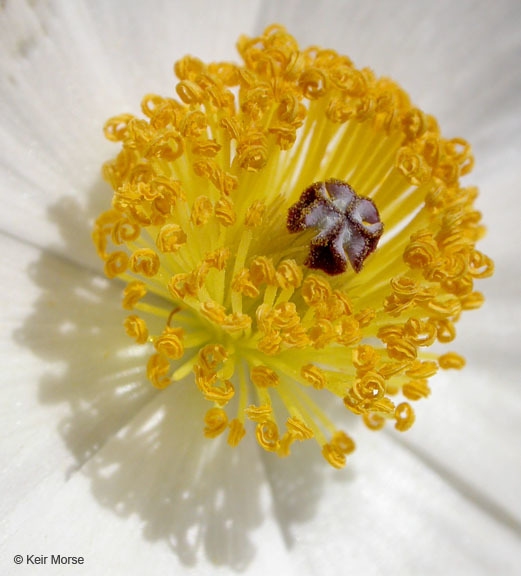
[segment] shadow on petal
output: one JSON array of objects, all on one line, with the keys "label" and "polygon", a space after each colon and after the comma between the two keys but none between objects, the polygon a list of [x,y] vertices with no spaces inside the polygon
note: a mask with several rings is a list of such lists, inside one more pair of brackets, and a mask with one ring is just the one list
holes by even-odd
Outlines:
[{"label": "shadow on petal", "polygon": [[[326,479],[332,472],[322,460],[316,446],[295,446],[294,455],[283,461],[258,449],[251,429],[237,449],[229,448],[224,439],[208,440],[202,435],[203,418],[208,405],[199,394],[191,376],[159,393],[146,379],[146,348],[132,345],[122,326],[126,314],[120,307],[122,285],[81,268],[77,264],[43,252],[38,261],[31,265],[28,274],[41,291],[32,313],[17,331],[15,339],[49,364],[49,370],[41,376],[39,391],[42,405],[68,404],[70,412],[58,425],[61,436],[75,458],[76,466],[65,475],[80,473],[90,478],[94,496],[99,503],[123,517],[138,516],[143,523],[143,536],[149,541],[166,541],[184,565],[195,566],[202,554],[214,565],[227,566],[238,571],[244,570],[256,556],[256,533],[269,519],[278,523],[286,548],[293,545],[295,526],[312,519]],[[92,188],[87,209],[71,197],[50,208],[50,216],[74,254],[86,253],[91,245],[91,222],[100,212],[100,198],[107,195],[107,186],[100,181]]]}]

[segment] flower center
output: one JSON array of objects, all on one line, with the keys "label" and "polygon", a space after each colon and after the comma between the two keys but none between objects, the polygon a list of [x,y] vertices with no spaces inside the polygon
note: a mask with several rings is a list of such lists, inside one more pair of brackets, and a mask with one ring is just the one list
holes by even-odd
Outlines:
[{"label": "flower center", "polygon": [[162,389],[188,378],[211,405],[204,419],[204,435],[213,438],[227,431],[229,444],[237,445],[251,425],[261,447],[285,457],[296,442],[315,438],[329,464],[340,469],[354,448],[353,440],[333,423],[309,391],[314,389],[337,396],[349,411],[362,416],[366,425],[375,430],[392,420],[400,432],[411,427],[415,415],[410,404],[429,395],[428,379],[440,368],[461,368],[464,362],[456,353],[427,353],[422,348],[454,340],[454,324],[463,310],[480,307],[483,295],[473,291],[474,280],[492,274],[492,262],[474,248],[483,231],[473,205],[475,189],[460,187],[458,178],[472,167],[470,148],[462,139],[443,140],[434,119],[411,107],[407,95],[389,80],[377,79],[369,69],[357,70],[349,59],[329,50],[299,49],[294,39],[280,27],[271,27],[259,38],[238,41],[244,64],[214,63],[208,65],[188,56],[175,64],[178,100],[148,94],[141,103],[145,120],[125,114],[107,121],[105,136],[123,145],[118,157],[104,166],[104,176],[114,190],[112,208],[97,218],[93,237],[107,275],[126,281],[122,306],[130,312],[124,328],[135,341],[151,349],[146,372],[153,385]]}]

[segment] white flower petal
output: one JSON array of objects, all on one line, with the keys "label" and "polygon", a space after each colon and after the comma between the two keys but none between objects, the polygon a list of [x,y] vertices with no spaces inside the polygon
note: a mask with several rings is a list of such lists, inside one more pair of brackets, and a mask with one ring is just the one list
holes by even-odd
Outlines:
[{"label": "white flower petal", "polygon": [[[298,447],[307,454],[296,454],[282,463],[265,458],[274,486],[280,488],[277,510],[281,524],[286,526],[286,539],[292,543],[296,567],[306,572],[327,575],[351,573],[373,575],[390,574],[461,575],[516,574],[521,560],[519,545],[519,526],[514,530],[478,507],[470,495],[463,493],[413,454],[386,435],[360,431],[357,435],[359,448],[343,473],[321,467],[322,463],[305,447]],[[305,480],[310,468],[316,472],[311,482]],[[300,522],[295,522],[295,509],[300,511]]]},{"label": "white flower petal", "polygon": [[[3,423],[11,433],[2,436],[2,453],[8,457],[9,467],[3,470],[11,475],[12,488],[3,500],[4,517],[15,509],[21,499],[48,476],[62,476],[76,468],[89,458],[153,396],[153,391],[144,384],[144,367],[142,359],[122,358],[121,351],[127,351],[129,343],[122,330],[123,312],[119,307],[120,287],[81,270],[77,266],[2,235],[3,250],[0,255],[1,287],[7,306],[3,309],[2,352],[2,397]],[[57,431],[64,438],[67,450],[57,440]],[[120,390],[118,397],[116,388],[126,383],[128,387]],[[79,407],[84,408],[81,414],[72,414]]]},{"label": "white flower petal", "polygon": [[445,134],[466,136],[474,145],[478,162],[471,181],[482,185],[481,205],[492,232],[483,245],[497,260],[498,275],[487,285],[492,301],[487,314],[475,313],[463,322],[455,349],[463,348],[470,366],[460,374],[451,372],[434,380],[431,400],[419,404],[417,425],[398,443],[389,436],[362,432],[347,473],[329,471],[313,446],[299,447],[287,462],[264,455],[261,468],[250,436],[236,451],[201,438],[202,403],[180,386],[158,396],[144,380],[144,364],[122,332],[117,286],[11,240],[3,239],[2,267],[8,331],[3,333],[2,423],[9,432],[1,441],[7,464],[2,471],[2,558],[56,547],[72,555],[92,551],[86,569],[123,570],[129,573],[172,570],[272,572],[363,573],[479,574],[515,572],[521,559],[518,549],[520,508],[516,490],[521,474],[513,450],[520,435],[516,364],[520,340],[516,250],[521,238],[516,218],[520,142],[519,53],[519,3],[338,2],[248,3],[166,3],[156,10],[142,3],[64,2],[9,4],[0,18],[0,65],[6,80],[0,87],[1,128],[0,192],[4,203],[0,228],[31,243],[49,247],[84,265],[100,269],[88,239],[90,219],[100,212],[105,187],[98,178],[100,164],[115,153],[114,146],[103,141],[100,128],[108,115],[137,110],[146,91],[172,93],[171,62],[188,51],[204,59],[237,58],[232,47],[239,34],[279,20],[305,45],[318,43],[347,53],[357,62],[398,80],[418,104],[438,117]]}]

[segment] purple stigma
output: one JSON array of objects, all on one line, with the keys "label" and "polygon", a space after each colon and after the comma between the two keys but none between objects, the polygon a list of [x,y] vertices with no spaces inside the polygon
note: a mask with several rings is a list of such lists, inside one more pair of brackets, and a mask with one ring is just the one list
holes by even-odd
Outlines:
[{"label": "purple stigma", "polygon": [[288,232],[295,233],[311,228],[317,229],[318,233],[311,241],[310,252],[304,264],[312,269],[319,269],[330,275],[336,275],[345,272],[349,262],[356,273],[360,272],[366,259],[376,248],[383,231],[383,224],[380,220],[379,213],[373,201],[368,198],[358,196],[348,183],[331,178],[325,182],[314,183],[303,192],[298,202],[289,208],[287,222]]}]

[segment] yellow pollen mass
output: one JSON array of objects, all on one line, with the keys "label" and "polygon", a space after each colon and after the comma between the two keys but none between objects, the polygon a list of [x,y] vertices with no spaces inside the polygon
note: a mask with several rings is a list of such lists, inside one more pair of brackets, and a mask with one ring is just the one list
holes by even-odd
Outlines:
[{"label": "yellow pollen mass", "polygon": [[125,281],[122,304],[130,313],[123,324],[128,335],[148,352],[147,377],[158,390],[185,381],[209,403],[200,432],[210,439],[224,434],[232,448],[249,433],[262,448],[283,458],[304,441],[316,442],[327,463],[341,469],[356,447],[352,438],[332,421],[320,403],[329,394],[373,431],[391,423],[400,433],[409,429],[416,419],[413,405],[431,395],[429,380],[440,369],[463,369],[466,360],[445,345],[453,343],[460,314],[479,308],[485,300],[473,283],[493,274],[493,262],[475,247],[485,231],[475,206],[476,188],[461,185],[460,178],[470,172],[474,161],[469,143],[460,138],[443,138],[435,118],[416,108],[399,85],[367,68],[358,69],[347,56],[316,47],[302,48],[283,27],[274,25],[257,38],[241,37],[237,43],[241,63],[205,62],[187,55],[175,64],[176,88],[172,96],[144,95],[139,115],[123,113],[106,121],[105,136],[120,147],[117,156],[103,166],[103,176],[113,189],[112,205],[94,222],[93,239],[107,276]]}]

